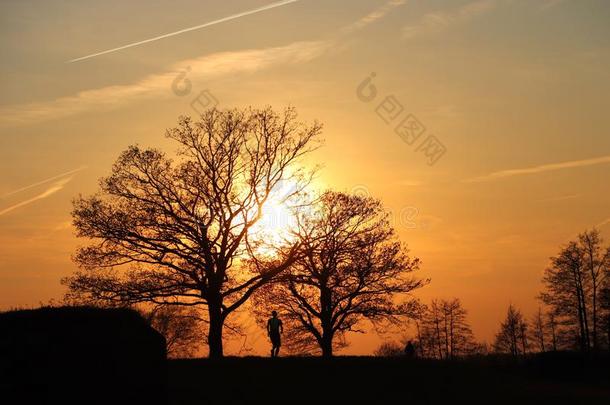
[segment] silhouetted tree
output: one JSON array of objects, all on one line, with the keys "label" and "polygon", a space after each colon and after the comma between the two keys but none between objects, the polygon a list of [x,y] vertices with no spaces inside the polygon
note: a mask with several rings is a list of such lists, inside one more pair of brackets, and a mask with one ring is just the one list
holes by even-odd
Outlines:
[{"label": "silhouetted tree", "polygon": [[547,313],[546,325],[551,334],[551,339],[552,349],[553,351],[557,351],[557,324],[554,313],[552,311]]},{"label": "silhouetted tree", "polygon": [[520,325],[520,339],[522,351],[523,355],[527,354],[529,346],[528,339],[528,330],[529,326],[527,322],[527,321],[524,320]]},{"label": "silhouetted tree", "polygon": [[260,308],[266,308],[258,319],[265,319],[271,309],[277,310],[286,326],[285,342],[292,350],[319,351],[324,357],[332,356],[333,350],[345,344],[345,333],[349,331],[360,331],[358,324],[365,319],[379,325],[385,322],[398,322],[400,316],[409,314],[414,304],[414,300],[399,305],[397,300],[427,283],[410,275],[419,268],[419,259],[409,257],[406,249],[397,239],[380,202],[372,198],[329,191],[322,194],[314,205],[314,210],[299,213],[295,232],[304,252],[278,281],[261,289],[257,297]]},{"label": "silhouetted tree", "polygon": [[494,346],[495,351],[501,353],[508,353],[514,356],[527,353],[527,332],[528,326],[521,312],[511,304],[509,306],[505,320],[501,324],[499,332],[496,335]]},{"label": "silhouetted tree", "polygon": [[605,331],[606,347],[610,352],[610,276],[606,275],[606,286],[601,290],[600,297],[600,306],[602,310],[602,326]]},{"label": "silhouetted tree", "polygon": [[598,333],[600,322],[599,323],[600,305],[600,289],[608,272],[610,265],[610,246],[604,249],[602,245],[603,241],[600,236],[599,231],[595,229],[591,231],[586,231],[578,236],[580,248],[584,259],[583,262],[590,281],[590,286],[588,286],[588,294],[591,298],[591,319],[592,323],[591,330],[591,343],[594,350],[599,349]]},{"label": "silhouetted tree", "polygon": [[395,357],[404,355],[404,347],[397,343],[392,341],[388,342],[384,342],[380,344],[374,352],[374,355],[378,357]]},{"label": "silhouetted tree", "polygon": [[205,341],[205,335],[202,328],[203,327],[201,318],[196,310],[190,308],[178,306],[159,306],[150,311],[143,311],[143,315],[147,319],[151,326],[165,337],[167,353],[168,357],[179,358],[193,357]]},{"label": "silhouetted tree", "polygon": [[545,352],[545,339],[546,335],[545,331],[546,327],[543,314],[541,308],[538,308],[538,310],[534,317],[532,321],[532,334],[538,346],[538,350],[541,352]]},{"label": "silhouetted tree", "polygon": [[578,236],[578,240],[569,242],[556,257],[551,257],[551,266],[545,270],[543,281],[545,285],[545,290],[540,296],[541,300],[549,306],[555,317],[560,328],[558,332],[562,337],[563,345],[570,348],[571,342],[575,340],[580,350],[598,349],[599,342],[600,313],[604,312],[600,305],[600,295],[610,267],[610,247],[603,248],[602,241],[597,230],[586,231]]},{"label": "silhouetted tree", "polygon": [[[264,110],[207,110],[197,122],[182,116],[177,127],[167,131],[167,137],[178,143],[180,149],[176,158],[172,159],[159,150],[132,146],[122,153],[114,165],[111,175],[100,180],[100,192],[90,197],[79,197],[74,202],[73,219],[78,236],[90,240],[90,245],[79,249],[74,258],[82,269],[64,282],[69,286],[71,294],[86,295],[95,300],[132,304],[144,302],[162,305],[205,306],[207,310],[209,357],[223,356],[222,330],[227,316],[244,304],[255,291],[297,260],[298,241],[277,256],[259,253],[251,247],[256,237],[251,231],[261,217],[264,205],[279,184],[292,180],[301,185],[307,182],[306,173],[296,165],[300,158],[313,149],[312,141],[322,130],[317,122],[310,126],[297,122],[296,112],[290,108],[279,114],[268,108]],[[297,194],[302,190],[299,185],[290,195]]]},{"label": "silhouetted tree", "polygon": [[560,253],[557,257],[553,257],[551,267],[545,270],[544,282],[546,289],[541,295],[542,302],[550,306],[556,318],[560,320],[560,324],[568,327],[567,333],[573,333],[572,327],[577,326],[578,345],[582,351],[589,347],[588,338],[589,334],[587,318],[587,303],[585,299],[584,285],[587,276],[582,264],[582,257],[576,242],[570,242]]},{"label": "silhouetted tree", "polygon": [[428,357],[427,354],[427,349],[423,340],[422,335],[422,320],[424,319],[424,315],[428,308],[426,305],[419,301],[416,306],[413,307],[412,312],[411,319],[415,326],[415,331],[416,335],[414,341],[415,343],[416,353],[419,357],[424,358]]},{"label": "silhouetted tree", "polygon": [[485,342],[476,342],[470,352],[470,355],[477,356],[487,356],[489,353],[489,348],[487,343]]},{"label": "silhouetted tree", "polygon": [[451,359],[469,354],[471,354],[476,347],[476,343],[470,326],[467,320],[467,311],[463,308],[459,299],[455,298],[450,300],[432,300],[431,305],[419,314],[416,324],[421,356],[442,359]]},{"label": "silhouetted tree", "polygon": [[421,314],[419,332],[420,345],[423,352],[421,356],[442,359],[447,357],[447,353],[443,351],[444,346],[443,341],[443,330],[442,326],[443,322],[443,314],[440,308],[441,306],[437,300],[433,300],[431,305]]}]

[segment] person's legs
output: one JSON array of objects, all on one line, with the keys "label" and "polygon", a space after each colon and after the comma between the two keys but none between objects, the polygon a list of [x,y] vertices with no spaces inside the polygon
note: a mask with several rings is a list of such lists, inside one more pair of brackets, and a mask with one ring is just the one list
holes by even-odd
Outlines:
[{"label": "person's legs", "polygon": [[272,347],[271,354],[272,352],[272,357],[277,357],[278,353],[279,353],[280,341],[280,336],[275,334],[272,334],[271,337]]}]

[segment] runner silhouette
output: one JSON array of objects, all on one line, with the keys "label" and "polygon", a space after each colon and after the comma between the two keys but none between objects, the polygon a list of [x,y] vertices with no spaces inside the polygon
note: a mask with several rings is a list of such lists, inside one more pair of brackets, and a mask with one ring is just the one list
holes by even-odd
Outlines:
[{"label": "runner silhouette", "polygon": [[283,332],[283,327],[282,322],[277,316],[277,312],[272,310],[272,318],[269,319],[267,323],[267,332],[272,344],[271,357],[276,357],[278,356],[281,344],[281,335]]}]

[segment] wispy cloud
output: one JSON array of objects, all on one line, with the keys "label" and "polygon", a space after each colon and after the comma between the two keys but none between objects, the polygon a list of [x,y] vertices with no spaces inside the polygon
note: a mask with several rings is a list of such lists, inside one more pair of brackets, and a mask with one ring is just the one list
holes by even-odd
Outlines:
[{"label": "wispy cloud", "polygon": [[342,32],[346,34],[356,31],[360,30],[373,23],[381,19],[387,15],[391,10],[402,5],[406,4],[407,0],[390,0],[382,6],[373,11],[355,22],[343,28]]},{"label": "wispy cloud", "polygon": [[580,194],[573,194],[569,195],[565,195],[561,196],[553,197],[537,200],[537,202],[552,202],[568,200],[578,198]]},{"label": "wispy cloud", "polygon": [[81,166],[81,167],[65,172],[37,182],[31,184],[12,191],[5,194],[0,198],[5,198],[13,195],[27,190],[47,183],[67,176],[83,170],[87,168],[86,166]]},{"label": "wispy cloud", "polygon": [[115,109],[138,100],[173,97],[170,86],[178,73],[190,66],[189,79],[194,81],[211,79],[241,73],[253,72],[283,64],[296,64],[309,61],[322,55],[332,45],[327,41],[313,41],[311,42],[296,42],[285,46],[217,53],[179,62],[164,72],[149,75],[134,83],[125,85],[115,85],[83,91],[71,96],[62,97],[51,101],[4,107],[0,108],[0,125],[11,125],[26,124],[60,118],[90,111],[98,111]]},{"label": "wispy cloud", "polygon": [[423,35],[432,34],[437,34],[442,32],[454,25],[466,22],[480,15],[487,13],[496,7],[499,2],[496,0],[478,0],[466,4],[451,12],[435,12],[426,14],[421,18],[419,22],[413,25],[405,26],[402,30],[403,38],[410,39]]},{"label": "wispy cloud", "polygon": [[482,182],[496,180],[504,178],[522,175],[533,174],[564,169],[582,167],[608,163],[610,162],[610,155],[602,157],[556,163],[542,165],[525,168],[503,170],[491,173],[490,174],[473,178],[462,180],[465,183]]},{"label": "wispy cloud", "polygon": [[608,218],[604,220],[595,226],[596,228],[600,228],[606,225],[610,224],[610,218]]},{"label": "wispy cloud", "polygon": [[[199,80],[208,82],[212,79],[242,73],[250,73],[283,65],[298,64],[308,62],[317,58],[337,44],[340,38],[315,41],[302,41],[283,46],[223,52],[216,53],[178,62],[163,72],[151,74],[133,83],[124,85],[114,85],[81,91],[73,95],[58,98],[50,101],[0,107],[0,126],[10,126],[35,123],[54,119],[58,119],[93,111],[106,111],[116,109],[139,100],[158,99],[173,97],[170,86],[175,77],[188,67],[190,71],[188,78],[194,82]],[[352,33],[378,21],[394,8],[406,3],[406,0],[391,0],[340,31],[344,34]],[[286,1],[272,4],[287,4]]]},{"label": "wispy cloud", "polygon": [[64,231],[62,230],[70,229],[72,225],[72,223],[70,220],[66,220],[59,223],[51,229],[54,231]]},{"label": "wispy cloud", "polygon": [[12,211],[35,202],[46,198],[56,193],[65,187],[64,186],[72,180],[73,176],[71,176],[59,180],[52,183],[46,190],[39,194],[33,197],[10,206],[1,210],[0,211],[0,216],[4,215]]},{"label": "wispy cloud", "polygon": [[80,61],[115,52],[129,48],[139,46],[148,43],[171,37],[192,31],[201,29],[257,13],[300,1],[301,0],[282,0],[257,8],[238,13],[219,19],[211,21],[195,26],[164,34],[147,39],[131,43],[125,45],[102,51],[67,61],[67,63],[71,63]]}]

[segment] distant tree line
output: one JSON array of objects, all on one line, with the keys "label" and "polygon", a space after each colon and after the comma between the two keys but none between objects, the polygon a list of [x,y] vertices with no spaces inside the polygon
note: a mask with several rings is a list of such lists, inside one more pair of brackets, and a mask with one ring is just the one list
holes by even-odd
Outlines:
[{"label": "distant tree line", "polygon": [[551,264],[545,271],[543,280],[545,288],[540,295],[541,301],[548,306],[556,336],[556,345],[563,349],[575,349],[583,351],[596,351],[609,347],[610,337],[610,304],[609,300],[610,290],[610,246],[605,246],[598,230],[582,232],[575,241],[571,241],[555,256],[551,258]]},{"label": "distant tree line", "polygon": [[534,352],[540,352],[562,350],[576,350],[586,352],[610,349],[610,246],[605,246],[597,229],[580,233],[576,240],[568,242],[550,261],[550,266],[545,270],[543,279],[544,289],[538,298],[547,307],[545,312],[540,308],[529,322],[518,309],[511,305],[495,339],[494,348],[497,352],[506,353],[516,356]]},{"label": "distant tree line", "polygon": [[[579,234],[576,240],[571,241],[561,248],[559,254],[551,258],[549,267],[544,271],[543,283],[544,289],[539,296],[542,306],[529,320],[516,305],[510,304],[496,334],[490,349],[495,353],[506,354],[516,357],[534,353],[563,350],[594,352],[610,349],[610,246],[605,246],[598,230],[594,229]],[[487,352],[485,344],[476,343],[466,319],[466,313],[458,299],[448,300],[433,300],[430,306],[421,306],[417,316],[413,317],[416,332],[413,341],[416,345],[418,356],[425,358],[448,359]],[[405,338],[402,343],[383,342],[374,353],[381,356],[393,356],[403,354]]]},{"label": "distant tree line", "polygon": [[467,319],[467,312],[457,297],[449,300],[440,299],[433,299],[429,306],[424,306],[415,319],[416,333],[416,346],[420,357],[442,359],[452,359],[475,353],[480,349],[474,338],[470,325]]}]

